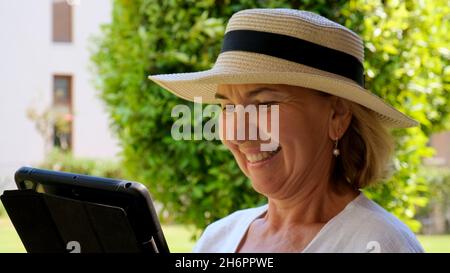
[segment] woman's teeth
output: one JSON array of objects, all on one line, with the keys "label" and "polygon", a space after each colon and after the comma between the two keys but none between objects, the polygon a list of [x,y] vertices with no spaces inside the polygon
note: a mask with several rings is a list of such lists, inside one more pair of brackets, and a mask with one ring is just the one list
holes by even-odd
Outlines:
[{"label": "woman's teeth", "polygon": [[278,148],[276,151],[268,152],[262,152],[255,154],[245,154],[247,161],[250,161],[248,162],[253,163],[265,160],[266,159],[277,153],[279,150]]}]

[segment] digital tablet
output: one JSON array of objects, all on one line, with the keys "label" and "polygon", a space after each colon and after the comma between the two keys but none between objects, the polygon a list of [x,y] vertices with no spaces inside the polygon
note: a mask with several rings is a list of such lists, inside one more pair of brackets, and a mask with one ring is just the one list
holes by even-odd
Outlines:
[{"label": "digital tablet", "polygon": [[150,195],[146,187],[136,182],[41,169],[29,167],[23,167],[15,172],[15,181],[19,190],[5,191],[1,198],[7,212],[28,252],[56,252],[63,251],[70,252],[74,250],[78,252],[147,252],[170,253]]}]

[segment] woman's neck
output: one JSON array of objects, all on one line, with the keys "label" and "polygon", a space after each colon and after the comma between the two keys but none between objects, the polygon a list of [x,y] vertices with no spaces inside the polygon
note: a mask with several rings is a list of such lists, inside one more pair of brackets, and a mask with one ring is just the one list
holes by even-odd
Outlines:
[{"label": "woman's neck", "polygon": [[302,225],[326,223],[340,212],[353,200],[361,193],[357,190],[353,189],[349,184],[339,183],[329,183],[317,183],[307,189],[300,190],[294,195],[287,198],[279,199],[269,198],[269,204],[267,213],[264,216],[265,221],[271,229],[280,230],[278,229],[289,228],[296,225]]}]

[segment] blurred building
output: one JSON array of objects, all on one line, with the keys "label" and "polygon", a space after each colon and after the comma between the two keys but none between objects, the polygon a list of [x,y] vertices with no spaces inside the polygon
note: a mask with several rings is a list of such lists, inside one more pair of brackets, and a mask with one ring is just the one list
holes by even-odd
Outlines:
[{"label": "blurred building", "polygon": [[[92,45],[91,37],[100,33],[100,25],[110,20],[111,0],[32,0],[0,0],[0,167],[0,191],[13,186],[12,177],[15,169],[22,165],[33,165],[43,160],[49,147],[56,146],[71,150],[77,156],[100,158],[112,158],[118,153],[118,145],[108,127],[107,114],[92,83],[95,79],[90,69],[90,49]],[[49,130],[38,130],[37,120],[53,120]],[[34,122],[30,116],[41,117]]]},{"label": "blurred building", "polygon": [[[420,216],[419,219],[422,224],[422,228],[421,232],[425,234],[441,234],[450,233],[450,195],[449,188],[440,186],[439,188],[440,194],[440,198],[431,198],[426,208],[423,209],[426,213]],[[426,165],[445,170],[450,170],[450,131],[438,133],[433,135],[430,139],[429,145],[435,149],[435,153],[433,157],[426,160]],[[443,175],[440,179],[448,179],[447,175]],[[438,183],[449,184],[442,181]],[[430,187],[437,187],[431,184],[430,184]]]},{"label": "blurred building", "polygon": [[446,131],[446,132],[437,133],[430,138],[430,145],[435,148],[436,152],[433,158],[427,161],[428,164],[441,167],[445,167],[450,168],[450,131]]}]

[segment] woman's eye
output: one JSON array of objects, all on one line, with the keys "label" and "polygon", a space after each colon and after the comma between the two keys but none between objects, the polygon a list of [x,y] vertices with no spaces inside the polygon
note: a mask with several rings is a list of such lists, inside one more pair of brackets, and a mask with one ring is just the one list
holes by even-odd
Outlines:
[{"label": "woman's eye", "polygon": [[264,106],[270,107],[272,105],[276,105],[279,103],[275,101],[266,101],[268,102],[264,102],[258,103],[259,107],[261,105],[266,105]]},{"label": "woman's eye", "polygon": [[228,107],[230,110],[234,110],[234,106],[236,105],[233,104],[224,104],[223,106],[222,104],[222,109],[223,111],[227,110]]},{"label": "woman's eye", "polygon": [[[265,102],[262,102],[254,104],[257,106],[257,107],[262,105],[263,106],[270,107],[272,105],[278,105],[279,103],[275,101],[269,101]],[[234,111],[236,105],[232,104],[225,104],[221,107],[223,111],[226,111],[228,107],[230,111]]]}]

